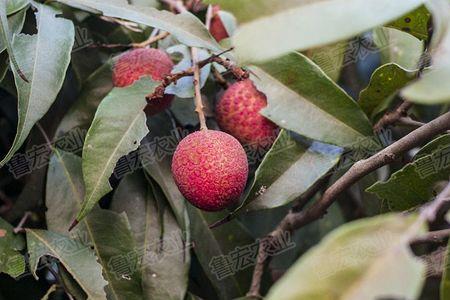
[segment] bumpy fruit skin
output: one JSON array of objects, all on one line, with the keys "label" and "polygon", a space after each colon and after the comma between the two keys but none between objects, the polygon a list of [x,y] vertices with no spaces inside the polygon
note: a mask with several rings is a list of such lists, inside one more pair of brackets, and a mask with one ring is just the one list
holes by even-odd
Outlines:
[{"label": "bumpy fruit skin", "polygon": [[211,20],[210,28],[210,32],[213,37],[219,42],[224,39],[229,37],[228,33],[223,23],[219,14],[220,8],[220,6],[216,5],[213,8],[213,16]]},{"label": "bumpy fruit skin", "polygon": [[246,154],[243,148],[235,138],[221,131],[207,130],[202,130],[189,135],[180,142],[174,154],[172,162],[172,172],[176,183],[180,191],[188,201],[198,208],[207,211],[218,211],[237,203],[245,187],[248,175],[248,164]]},{"label": "bumpy fruit skin", "polygon": [[[170,74],[174,65],[168,54],[161,50],[150,48],[143,48],[128,51],[120,55],[113,68],[113,84],[117,87],[127,87],[144,76],[150,76],[153,80],[158,81],[162,80],[166,76]],[[169,107],[173,99],[173,95],[165,95],[163,98],[154,100],[146,106],[145,112],[149,115],[155,114]]]},{"label": "bumpy fruit skin", "polygon": [[243,144],[252,148],[257,148],[261,147],[266,148],[271,146],[276,138],[279,131],[277,126],[259,113],[261,109],[267,106],[267,98],[262,92],[258,91],[251,80],[247,79],[233,84],[227,89],[216,105],[216,118],[219,125],[222,130],[230,134],[236,138]]}]

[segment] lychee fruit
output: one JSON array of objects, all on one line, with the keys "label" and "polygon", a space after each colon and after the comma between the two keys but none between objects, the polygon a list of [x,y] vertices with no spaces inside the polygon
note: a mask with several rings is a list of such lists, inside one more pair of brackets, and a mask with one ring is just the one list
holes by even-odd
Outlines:
[{"label": "lychee fruit", "polygon": [[184,138],[179,144],[174,154],[172,162],[172,172],[176,183],[180,191],[187,200],[195,206],[206,211],[218,211],[238,203],[237,202],[245,187],[248,175],[248,164],[246,154],[242,146],[235,138],[228,134],[220,131],[210,130],[202,130],[191,134]]},{"label": "lychee fruit", "polygon": [[[156,81],[160,81],[164,79],[164,77],[170,74],[174,64],[168,54],[160,49],[148,48],[140,48],[125,52],[119,56],[113,67],[113,84],[117,87],[126,87],[131,85],[142,77],[145,76],[149,76]],[[146,115],[152,115],[164,110],[169,107],[173,99],[173,95],[166,95],[159,99],[151,100],[145,108]]]},{"label": "lychee fruit", "polygon": [[220,128],[224,131],[230,134],[236,138],[244,145],[254,149],[260,147],[267,148],[271,146],[279,133],[278,126],[260,114],[260,110],[267,106],[267,99],[264,93],[257,90],[254,84],[249,78],[242,81],[232,84],[225,92],[216,105],[216,118]]},{"label": "lychee fruit", "polygon": [[210,28],[210,32],[213,37],[219,42],[224,39],[229,37],[229,35],[220,16],[219,12],[220,10],[220,6],[218,5],[214,5],[213,8],[213,13],[212,11],[213,16],[211,19]]}]

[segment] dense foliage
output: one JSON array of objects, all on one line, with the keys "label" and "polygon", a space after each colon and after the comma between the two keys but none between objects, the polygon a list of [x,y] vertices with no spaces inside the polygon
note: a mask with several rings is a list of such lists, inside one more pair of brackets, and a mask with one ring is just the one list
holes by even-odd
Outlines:
[{"label": "dense foliage", "polygon": [[446,0],[121,0],[0,0],[0,299],[257,299],[263,296],[268,299],[450,299],[450,253],[447,247],[450,227],[450,1]]}]

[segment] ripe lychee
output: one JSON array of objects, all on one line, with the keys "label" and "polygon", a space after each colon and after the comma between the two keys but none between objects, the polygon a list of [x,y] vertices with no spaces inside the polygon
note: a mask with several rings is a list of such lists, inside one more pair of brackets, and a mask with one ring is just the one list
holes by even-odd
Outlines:
[{"label": "ripe lychee", "polygon": [[213,37],[219,42],[224,39],[229,37],[229,35],[220,16],[219,12],[220,10],[220,6],[218,5],[214,5],[213,8],[213,13],[212,11],[213,16],[211,19],[210,28],[210,32]]},{"label": "ripe lychee", "polygon": [[189,135],[180,142],[174,154],[172,164],[172,172],[176,183],[180,191],[188,201],[198,208],[207,211],[218,211],[237,203],[245,187],[248,175],[248,164],[246,154],[243,148],[235,138],[228,134],[220,131],[208,130],[201,130]]},{"label": "ripe lychee", "polygon": [[264,93],[257,90],[253,82],[249,79],[232,84],[228,89],[227,89],[216,105],[216,118],[220,128],[224,131],[230,134],[236,138],[243,144],[252,148],[256,148],[260,147],[267,148],[271,146],[279,133],[278,126],[260,114],[260,110],[267,106],[267,99]]},{"label": "ripe lychee", "polygon": [[[145,76],[150,76],[153,80],[158,81],[163,80],[165,76],[169,75],[174,65],[168,54],[161,50],[152,48],[140,48],[128,51],[119,56],[113,67],[113,84],[117,87],[125,87],[131,85],[142,77]],[[169,107],[173,99],[173,95],[165,95],[163,98],[152,100],[145,109],[146,115],[153,115]]]}]

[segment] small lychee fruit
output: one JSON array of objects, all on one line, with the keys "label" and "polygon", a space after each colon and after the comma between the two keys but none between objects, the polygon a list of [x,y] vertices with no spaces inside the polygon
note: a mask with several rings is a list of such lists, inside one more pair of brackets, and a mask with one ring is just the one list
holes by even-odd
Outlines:
[{"label": "small lychee fruit", "polygon": [[[158,81],[163,80],[165,76],[169,75],[174,65],[171,59],[167,53],[159,49],[149,48],[140,48],[125,52],[119,56],[113,67],[113,84],[117,87],[126,87],[131,85],[142,77],[145,76],[150,76],[153,80]],[[169,107],[173,99],[173,95],[166,95],[162,98],[153,100],[146,105],[145,112],[149,115],[153,115]]]},{"label": "small lychee fruit", "polygon": [[206,211],[218,211],[237,203],[245,187],[248,175],[248,164],[246,154],[242,146],[235,138],[228,134],[220,131],[210,130],[202,130],[191,134],[184,138],[179,144],[174,154],[172,162],[172,172],[176,183],[180,191],[187,200],[195,206]]},{"label": "small lychee fruit", "polygon": [[220,6],[218,5],[214,5],[213,8],[213,13],[212,11],[213,16],[211,19],[210,28],[210,32],[213,37],[219,42],[224,39],[229,37],[229,35],[220,16],[219,12],[220,10]]},{"label": "small lychee fruit", "polygon": [[267,99],[264,93],[257,90],[253,82],[248,79],[233,84],[227,89],[216,105],[216,118],[220,128],[224,131],[230,134],[236,138],[243,144],[252,148],[256,148],[260,147],[267,148],[271,146],[276,138],[279,131],[277,125],[272,122],[259,113],[261,109],[267,106]]}]

